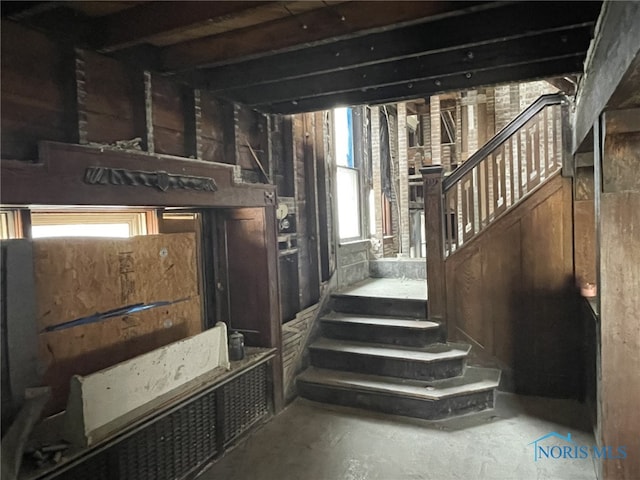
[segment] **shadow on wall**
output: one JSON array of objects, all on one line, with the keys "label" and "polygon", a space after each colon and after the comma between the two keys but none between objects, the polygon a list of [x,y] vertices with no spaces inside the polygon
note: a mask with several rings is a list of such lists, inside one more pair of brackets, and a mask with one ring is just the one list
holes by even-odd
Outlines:
[{"label": "shadow on wall", "polygon": [[559,289],[524,291],[513,291],[510,296],[510,311],[514,313],[511,319],[511,358],[509,364],[512,369],[513,385],[516,393],[551,397],[584,399],[584,326],[579,313],[579,296],[572,276],[566,278],[565,286]]}]

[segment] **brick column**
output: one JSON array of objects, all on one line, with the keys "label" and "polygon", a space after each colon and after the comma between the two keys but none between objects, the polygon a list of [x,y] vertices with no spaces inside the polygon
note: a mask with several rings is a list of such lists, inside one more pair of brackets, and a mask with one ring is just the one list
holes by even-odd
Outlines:
[{"label": "brick column", "polygon": [[441,158],[441,131],[440,108],[440,100],[438,95],[430,96],[430,108],[431,130],[431,137],[430,141],[431,145],[431,165],[439,165],[442,163]]},{"label": "brick column", "polygon": [[399,235],[400,253],[404,256],[409,256],[410,248],[409,204],[409,189],[408,166],[407,138],[406,121],[406,103],[397,103],[397,126],[399,179],[398,204],[400,220],[399,223]]},{"label": "brick column", "polygon": [[373,252],[376,257],[383,257],[383,251],[382,206],[381,173],[381,167],[380,146],[379,142],[380,138],[380,118],[379,107],[375,106],[371,108],[371,114],[370,118],[371,122],[371,145],[372,177],[374,196],[374,210],[375,232],[375,238],[379,243],[379,248]]}]

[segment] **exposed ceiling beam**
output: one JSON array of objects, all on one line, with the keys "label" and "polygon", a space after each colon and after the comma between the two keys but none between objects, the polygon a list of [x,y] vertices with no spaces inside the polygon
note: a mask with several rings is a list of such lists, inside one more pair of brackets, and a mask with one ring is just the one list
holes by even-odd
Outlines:
[{"label": "exposed ceiling beam", "polygon": [[458,74],[472,74],[477,70],[538,61],[552,57],[583,53],[590,40],[590,27],[580,27],[574,29],[562,30],[518,39],[514,39],[468,48],[462,48],[391,62],[305,77],[303,81],[296,79],[270,83],[242,89],[231,89],[220,93],[220,95],[251,106],[269,103],[279,103],[289,100],[300,100],[306,98],[366,89],[403,83],[414,82]]},{"label": "exposed ceiling beam", "polygon": [[196,74],[196,84],[200,84],[200,79],[206,79],[208,87],[221,90],[295,78],[406,58],[463,47],[471,47],[511,38],[518,38],[569,27],[589,26],[594,23],[600,4],[595,2],[588,2],[579,9],[572,8],[571,2],[520,2],[491,9],[406,27],[309,48],[303,50],[277,54],[245,62],[204,70]]},{"label": "exposed ceiling beam", "polygon": [[142,43],[158,35],[174,34],[185,31],[198,25],[214,25],[243,13],[249,13],[262,20],[260,14],[273,6],[276,2],[252,1],[198,1],[168,2],[159,1],[148,3],[102,18],[100,28],[96,33],[97,38],[95,42],[96,47],[104,51],[111,51]]},{"label": "exposed ceiling beam", "polygon": [[372,1],[374,2],[348,2],[258,25],[251,28],[238,30],[219,35],[194,40],[168,47],[165,52],[164,71],[182,71],[197,67],[221,64],[243,58],[253,58],[292,48],[307,47],[315,43],[322,43],[357,34],[361,35],[367,32],[394,24],[417,21],[461,10],[481,4],[492,4],[488,2],[427,2],[423,1],[391,2]]},{"label": "exposed ceiling beam", "polygon": [[475,72],[470,78],[463,74],[457,74],[439,79],[439,84],[431,80],[394,85],[363,91],[354,91],[338,94],[272,104],[259,105],[255,108],[266,113],[289,114],[322,110],[348,105],[374,104],[389,103],[429,96],[449,91],[461,90],[509,82],[534,80],[554,76],[573,74],[581,71],[585,53],[559,58],[553,58],[534,63],[525,63],[520,65],[504,66]]}]

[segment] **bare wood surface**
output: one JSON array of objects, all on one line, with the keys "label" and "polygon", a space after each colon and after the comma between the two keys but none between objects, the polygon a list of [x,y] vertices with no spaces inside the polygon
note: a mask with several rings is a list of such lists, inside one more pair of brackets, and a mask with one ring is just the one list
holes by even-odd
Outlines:
[{"label": "bare wood surface", "polygon": [[202,320],[197,271],[194,235],[188,233],[137,237],[117,240],[95,239],[39,239],[33,242],[37,306],[37,324],[39,332],[45,327],[131,304],[188,299],[180,303],[63,330],[39,334],[39,358],[45,369],[44,382],[52,388],[52,400],[47,409],[49,413],[64,408],[71,376],[75,374],[88,374],[143,353],[202,331]]},{"label": "bare wood surface", "polygon": [[446,260],[448,323],[456,327],[457,335],[471,341],[512,370],[516,388],[523,393],[558,395],[578,395],[581,366],[578,353],[580,348],[579,330],[575,320],[573,274],[571,181],[556,175],[506,215],[499,219]]}]

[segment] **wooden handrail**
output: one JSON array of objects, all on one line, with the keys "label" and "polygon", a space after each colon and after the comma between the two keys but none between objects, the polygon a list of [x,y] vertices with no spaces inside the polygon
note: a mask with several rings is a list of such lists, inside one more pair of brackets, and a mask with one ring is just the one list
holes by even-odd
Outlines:
[{"label": "wooden handrail", "polygon": [[548,106],[560,104],[566,101],[566,95],[561,93],[542,95],[501,130],[484,145],[448,176],[442,181],[443,192],[447,192],[462,178],[481,162],[485,158],[506,141],[519,130],[538,113]]}]

